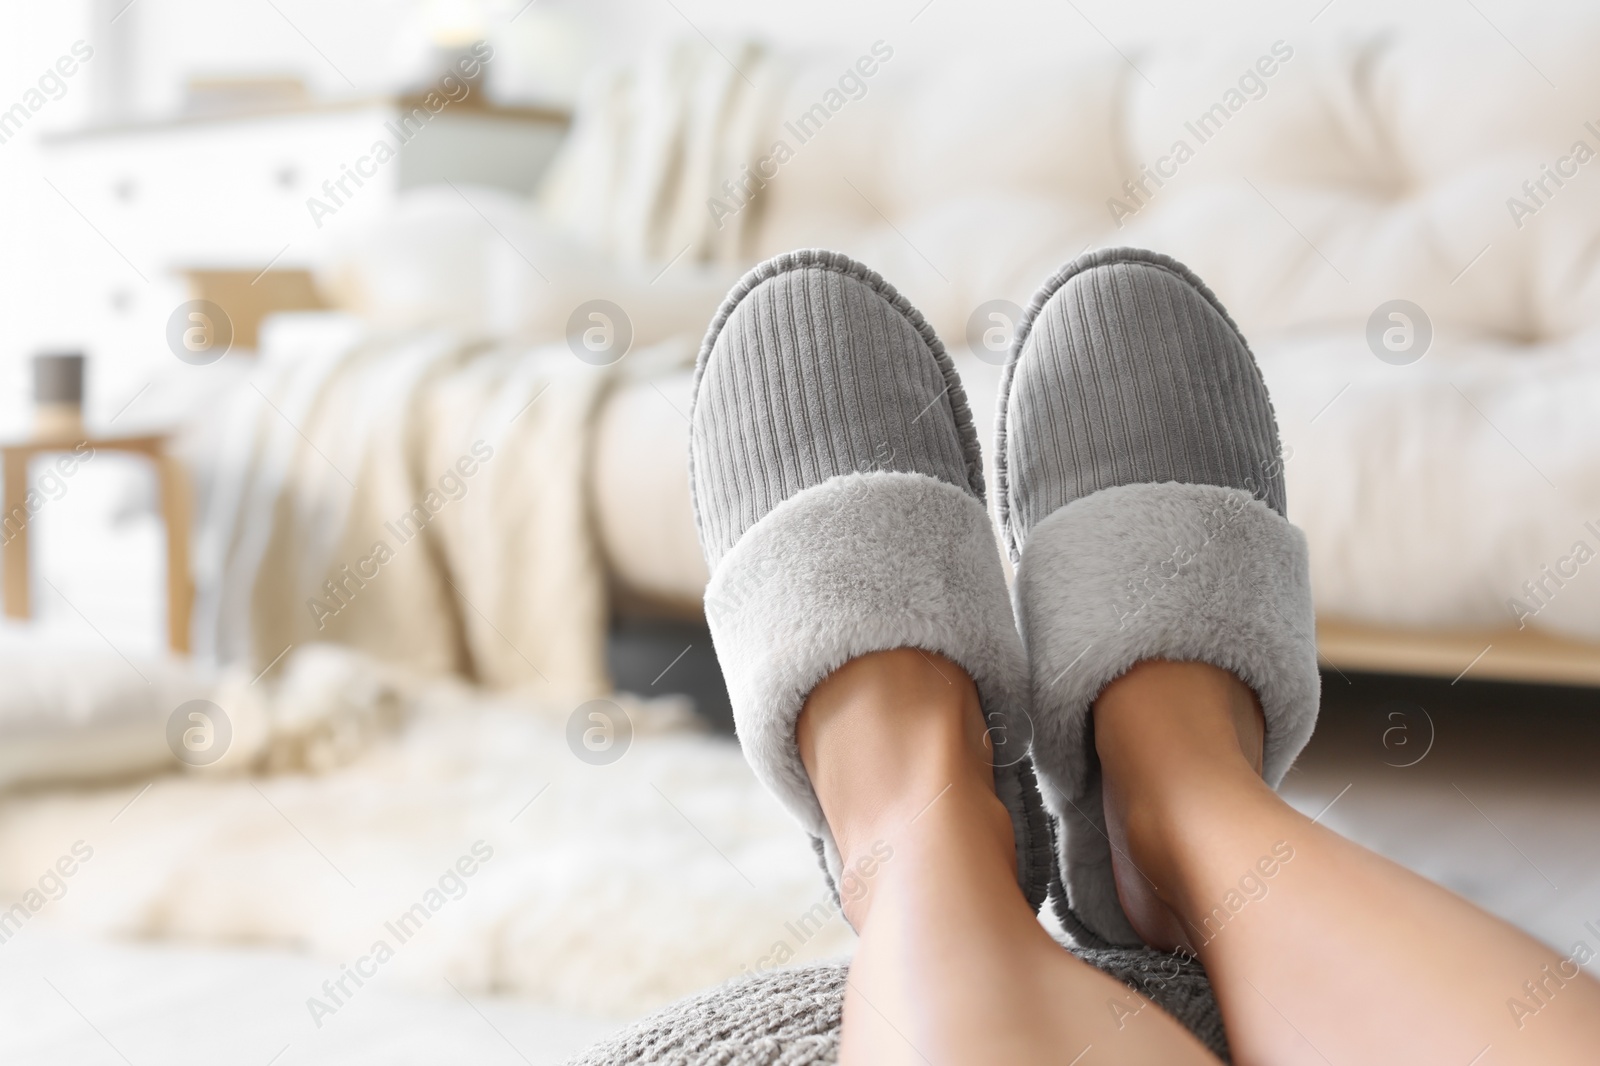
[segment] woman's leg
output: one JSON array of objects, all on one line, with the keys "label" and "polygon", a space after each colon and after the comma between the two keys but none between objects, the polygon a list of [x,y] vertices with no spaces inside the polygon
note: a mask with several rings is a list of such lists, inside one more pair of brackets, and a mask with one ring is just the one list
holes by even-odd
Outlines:
[{"label": "woman's leg", "polygon": [[1600,984],[1578,968],[1599,945],[1587,945],[1573,961],[1434,884],[1341,837],[1291,808],[1258,776],[1263,722],[1252,692],[1232,675],[1207,664],[1146,661],[1106,687],[1094,705],[1095,745],[1102,763],[1106,812],[1114,848],[1119,896],[1137,931],[1154,945],[1196,950],[1211,978],[1239,1064],[1353,1063],[1538,1064],[1600,1062]]},{"label": "woman's leg", "polygon": [[1062,949],[1040,925],[1017,885],[1012,820],[994,793],[990,751],[976,689],[969,676],[948,659],[908,648],[863,655],[831,674],[810,695],[796,726],[801,755],[850,875],[844,886],[844,910],[861,937],[845,999],[842,1058],[845,1063],[1213,1063],[1217,1062],[1173,1017],[1145,1005],[1130,989]]}]

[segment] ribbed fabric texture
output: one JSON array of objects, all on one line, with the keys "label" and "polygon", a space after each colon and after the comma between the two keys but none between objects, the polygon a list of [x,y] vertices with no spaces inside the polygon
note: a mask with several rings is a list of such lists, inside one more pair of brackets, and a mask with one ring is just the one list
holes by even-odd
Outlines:
[{"label": "ribbed fabric texture", "polygon": [[764,265],[747,280],[748,291],[736,289],[702,356],[692,422],[691,460],[699,475],[693,479],[702,546],[711,569],[749,527],[789,496],[840,474],[875,471],[920,472],[982,495],[981,469],[975,474],[960,432],[971,416],[943,364],[948,361],[920,317],[873,273],[841,256],[823,252],[799,252]]},{"label": "ribbed fabric texture", "polygon": [[[837,1062],[843,1000],[849,973],[847,963],[821,962],[790,968],[765,971],[690,997],[649,1017],[572,1060],[568,1066],[638,1066],[651,1063],[675,1066],[821,1066]],[[1224,1062],[1232,1062],[1221,1016],[1204,969],[1193,959],[1142,948],[1073,952],[1166,1010]],[[1061,1061],[1066,1062],[1078,1049],[1065,1048]],[[1091,1009],[1106,1009],[1096,1002]]]},{"label": "ribbed fabric texture", "polygon": [[1114,249],[1088,254],[1063,269],[1037,295],[1019,330],[1000,414],[1002,524],[1015,559],[1023,533],[1063,505],[1104,488],[1137,483],[1179,482],[1244,489],[1283,515],[1286,505],[1276,424],[1265,385],[1244,339],[1210,291],[1185,267],[1164,255],[1133,249]]}]

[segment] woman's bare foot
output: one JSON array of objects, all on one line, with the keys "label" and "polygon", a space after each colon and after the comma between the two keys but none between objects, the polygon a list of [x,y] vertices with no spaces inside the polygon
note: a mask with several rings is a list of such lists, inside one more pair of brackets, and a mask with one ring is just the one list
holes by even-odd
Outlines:
[{"label": "woman's bare foot", "polygon": [[847,988],[840,1060],[846,1063],[1071,1063],[1093,1047],[1091,1060],[1136,1063],[1215,1063],[1215,1059],[1173,1018],[1054,943],[1016,884],[1014,831],[1006,809],[996,796],[982,709],[970,677],[951,661],[910,648],[864,655],[837,670],[812,691],[796,728],[801,755],[844,861],[844,911],[861,936]]},{"label": "woman's bare foot", "polygon": [[1119,896],[1136,930],[1154,945],[1192,949],[1203,962],[1221,1006],[1234,1059],[1241,1066],[1341,1063],[1573,1064],[1593,1062],[1600,1042],[1600,986],[1585,971],[1592,947],[1555,951],[1440,887],[1334,833],[1291,808],[1259,777],[1262,720],[1249,689],[1224,671],[1198,663],[1145,662],[1105,689],[1094,706],[1095,739],[1101,762],[1107,823],[1115,843]]},{"label": "woman's bare foot", "polygon": [[971,836],[983,848],[983,858],[1015,875],[1016,860],[1011,817],[994,793],[990,743],[975,684],[960,667],[941,656],[912,649],[897,649],[856,658],[827,677],[812,692],[795,730],[802,759],[834,836],[845,872],[856,871],[857,878],[841,896],[846,917],[859,929],[868,916],[877,878],[859,873],[883,865],[879,857],[893,844],[881,838],[885,827],[897,827],[896,838],[931,814],[935,805],[955,797],[952,806],[972,815]]},{"label": "woman's bare foot", "polygon": [[1265,724],[1255,694],[1232,674],[1208,664],[1149,660],[1138,664],[1104,690],[1094,704],[1094,740],[1101,761],[1104,804],[1119,899],[1136,932],[1152,947],[1196,951],[1195,934],[1174,909],[1179,880],[1171,858],[1195,846],[1193,818],[1168,801],[1201,792],[1266,789],[1260,778]]}]

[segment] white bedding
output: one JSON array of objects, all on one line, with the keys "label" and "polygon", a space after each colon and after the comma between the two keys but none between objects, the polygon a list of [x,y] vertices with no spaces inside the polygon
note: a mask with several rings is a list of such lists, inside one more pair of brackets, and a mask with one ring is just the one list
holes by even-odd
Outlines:
[{"label": "white bedding", "polygon": [[[985,437],[999,371],[966,351],[968,316],[990,299],[1023,304],[1048,271],[1088,247],[1131,242],[1178,254],[1214,286],[1258,350],[1287,443],[1290,516],[1308,533],[1319,612],[1364,623],[1442,628],[1529,625],[1600,640],[1600,570],[1573,567],[1574,549],[1600,550],[1600,270],[1591,249],[1600,218],[1600,181],[1585,167],[1532,217],[1511,219],[1506,198],[1587,130],[1569,102],[1590,93],[1600,22],[1566,12],[1543,26],[1544,60],[1574,83],[1560,102],[1495,38],[1454,25],[1438,40],[1407,31],[1151,44],[1137,59],[1155,89],[1108,51],[964,72],[892,59],[724,229],[707,228],[707,204],[685,193],[764,144],[840,69],[834,62],[751,49],[748,87],[712,51],[674,45],[595,84],[548,188],[532,203],[480,189],[414,191],[384,227],[349,238],[323,266],[321,278],[367,329],[352,336],[348,316],[268,338],[228,432],[255,437],[218,484],[249,482],[253,496],[209,514],[198,543],[200,647],[263,666],[287,644],[314,637],[305,603],[371,538],[374,521],[414,502],[396,476],[432,478],[453,433],[469,439],[501,403],[513,411],[548,379],[537,352],[597,379],[613,370],[579,365],[559,341],[574,306],[597,295],[624,306],[636,338],[622,371],[670,339],[679,359],[605,391],[588,382],[540,401],[537,434],[512,427],[527,468],[466,505],[495,535],[479,538],[450,516],[442,567],[413,553],[331,632],[371,650],[512,685],[556,669],[600,689],[606,582],[690,614],[706,577],[692,528],[685,473],[688,353],[730,278],[755,258],[802,244],[836,245],[881,270],[923,310],[956,354]],[[1218,100],[1265,54],[1276,72],[1118,227],[1107,209],[1195,117],[1177,102]],[[1372,309],[1397,296],[1419,302],[1434,322],[1432,349],[1409,367],[1379,362],[1364,337]],[[130,579],[146,601],[159,593],[146,564],[75,582],[58,555],[40,566],[76,605]],[[507,341],[473,368],[462,355],[483,330]],[[321,395],[289,395],[333,362],[346,369]],[[117,644],[149,634],[106,626],[104,612],[83,609]],[[363,487],[352,497],[320,451]],[[221,455],[215,437],[195,443],[197,456]],[[421,384],[396,389],[402,366]],[[272,396],[294,428],[252,390]],[[433,424],[404,426],[402,409]],[[44,594],[58,618],[75,612]]]},{"label": "white bedding", "polygon": [[[1459,344],[1441,358],[1402,368],[1381,363],[1338,331],[1272,340],[1255,347],[1274,399],[1286,449],[1290,517],[1308,533],[1317,606],[1325,614],[1377,624],[1444,628],[1513,628],[1523,619],[1507,605],[1514,597],[1531,608],[1527,624],[1574,637],[1600,641],[1600,567],[1584,565],[1578,543],[1600,556],[1600,424],[1592,416],[1600,396],[1600,332],[1514,357],[1488,344]],[[628,386],[608,401],[598,418],[593,491],[599,527],[612,573],[627,586],[694,610],[706,580],[686,490],[688,373]],[[972,403],[981,440],[991,440],[1000,369],[958,349],[955,359]],[[1540,568],[1559,564],[1571,573],[1558,586]],[[1532,580],[1553,594],[1534,600],[1522,587]],[[992,455],[985,455],[992,485]]]},{"label": "white bedding", "polygon": [[697,616],[708,575],[694,523],[688,483],[688,424],[686,418],[692,395],[692,371],[686,370],[624,385],[610,394],[597,416],[594,458],[590,482],[596,525],[611,573],[626,589],[663,607],[674,607],[689,616]]},{"label": "white bedding", "polygon": [[[1541,68],[1562,72],[1560,95],[1472,17],[1354,33],[1262,25],[1259,41],[1239,34],[1153,42],[1131,61],[1111,52],[1009,66],[888,63],[867,94],[841,108],[741,213],[742,245],[695,244],[698,254],[736,265],[798,246],[825,244],[857,255],[902,288],[955,351],[981,423],[991,423],[995,369],[961,354],[970,314],[990,299],[1025,304],[1042,277],[1086,248],[1132,243],[1181,257],[1219,293],[1259,353],[1287,443],[1290,516],[1309,536],[1318,611],[1369,624],[1439,628],[1529,626],[1600,640],[1600,578],[1584,563],[1600,546],[1600,258],[1600,181],[1587,164],[1600,139],[1580,101],[1595,98],[1600,70],[1587,58],[1600,38],[1593,12],[1546,12],[1527,31],[1538,39]],[[1379,360],[1366,339],[1369,316],[1397,297],[1422,305],[1434,337],[1421,361],[1399,367]],[[655,122],[590,123],[575,129],[571,158],[612,158],[687,136],[680,112],[661,110]],[[638,248],[645,235],[689,229],[707,207],[677,197],[611,244]],[[659,450],[636,449],[639,464],[679,462],[684,428],[658,410]],[[850,57],[801,71],[784,106],[792,117]],[[1193,155],[1158,185],[1145,175],[1183,138]],[[682,511],[639,510],[635,527],[656,528]],[[1212,102],[1223,117],[1208,136],[1191,127]],[[557,217],[582,211],[558,196],[541,205]],[[677,563],[686,588],[699,569],[687,549]],[[695,181],[698,155],[662,183]],[[1534,212],[1524,182],[1546,180]],[[1540,177],[1544,165],[1563,167],[1560,186]],[[607,84],[612,93],[643,90],[625,79]],[[771,137],[794,139],[775,117]]]}]

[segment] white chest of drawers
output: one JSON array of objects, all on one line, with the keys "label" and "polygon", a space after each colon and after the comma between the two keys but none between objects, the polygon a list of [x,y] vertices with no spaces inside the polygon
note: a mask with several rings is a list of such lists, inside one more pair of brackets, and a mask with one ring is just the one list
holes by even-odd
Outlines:
[{"label": "white chest of drawers", "polygon": [[163,341],[167,317],[188,295],[180,272],[196,268],[254,270],[308,267],[340,233],[383,216],[405,189],[448,181],[459,186],[486,185],[528,194],[534,188],[564,135],[568,116],[558,111],[478,105],[471,99],[430,112],[423,99],[398,97],[318,105],[226,117],[198,117],[103,126],[50,136],[45,142],[46,178],[86,225],[59,228],[72,253],[75,321],[61,332],[80,339],[90,353],[94,380],[89,401],[102,417],[135,388],[152,360],[171,360]]}]

